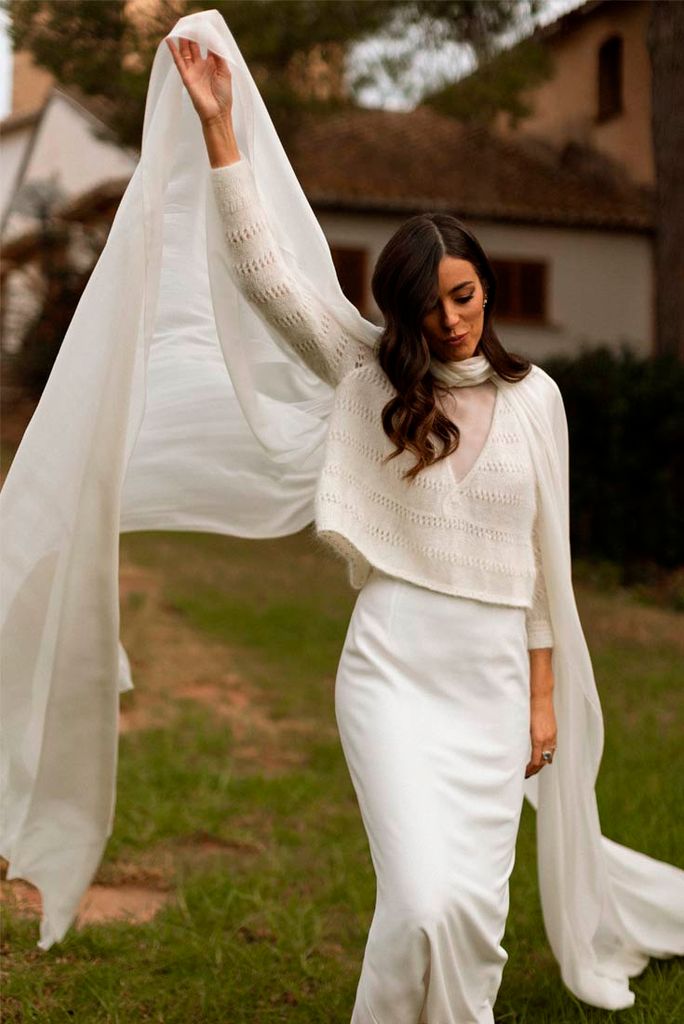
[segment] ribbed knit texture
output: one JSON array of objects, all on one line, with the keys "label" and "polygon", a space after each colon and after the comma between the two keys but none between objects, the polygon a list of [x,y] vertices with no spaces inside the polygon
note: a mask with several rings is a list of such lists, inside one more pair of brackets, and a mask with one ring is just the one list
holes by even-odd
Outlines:
[{"label": "ribbed knit texture", "polygon": [[395,448],[382,429],[381,410],[395,392],[367,341],[351,334],[312,292],[306,279],[287,265],[268,223],[248,161],[209,169],[224,233],[230,272],[245,296],[275,329],[274,340],[287,346],[316,374],[335,389],[324,458],[315,496],[316,534],[346,559],[351,586],[360,590],[373,566],[421,585],[447,593],[526,608],[528,648],[552,646],[553,638],[540,559],[536,522],[538,496],[531,457],[503,391],[498,390],[486,442],[463,478],[458,479],[446,458],[421,471],[412,483],[401,479],[401,473],[414,464],[415,456],[407,451],[383,465],[381,459]]}]

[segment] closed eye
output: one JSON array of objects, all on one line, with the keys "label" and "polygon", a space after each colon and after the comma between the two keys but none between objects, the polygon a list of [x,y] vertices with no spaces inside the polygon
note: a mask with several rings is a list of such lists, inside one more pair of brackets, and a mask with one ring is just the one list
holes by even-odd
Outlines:
[{"label": "closed eye", "polygon": [[[475,292],[474,292],[467,296],[456,298],[456,302],[461,305],[463,305],[471,301],[474,296]],[[431,308],[435,310],[438,306],[438,304],[436,301]]]}]

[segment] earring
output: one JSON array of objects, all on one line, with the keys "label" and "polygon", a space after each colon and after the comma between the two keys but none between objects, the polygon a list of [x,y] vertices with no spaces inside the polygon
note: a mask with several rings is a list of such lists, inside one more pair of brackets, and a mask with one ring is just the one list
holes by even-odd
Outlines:
[{"label": "earring", "polygon": [[486,296],[483,300],[483,308],[487,303],[487,299]]}]

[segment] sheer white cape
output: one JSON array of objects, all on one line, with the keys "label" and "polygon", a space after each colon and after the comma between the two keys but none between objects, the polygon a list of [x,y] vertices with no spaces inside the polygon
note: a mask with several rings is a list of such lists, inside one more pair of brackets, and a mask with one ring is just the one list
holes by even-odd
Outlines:
[{"label": "sheer white cape", "polygon": [[[262,321],[232,283],[227,268],[199,122],[163,39],[155,55],[148,91],[140,161],[120,204],[107,241],[72,320],[45,390],[14,459],[0,497],[2,532],[2,836],[0,852],[9,862],[8,878],[24,878],[39,888],[43,903],[39,947],[46,950],[64,937],[100,862],[115,816],[119,691],[132,686],[128,662],[119,638],[118,541],[120,531],[166,528],[209,531],[247,537],[277,537],[297,531],[313,520],[313,497],[333,395]],[[601,836],[594,788],[603,746],[602,716],[589,655],[573,596],[569,551],[567,426],[558,388],[540,368],[521,384],[505,385],[530,444],[540,483],[542,556],[554,636],[555,699],[559,731],[556,760],[526,782],[526,797],[537,810],[538,871],[546,932],[568,989],[589,1004],[610,1009],[633,1005],[628,978],[640,972],[650,958],[684,954],[684,872]],[[327,242],[301,189],[238,47],[217,10],[182,17],[172,31],[224,55],[233,69],[236,131],[241,154],[251,162],[274,231],[293,272],[301,273],[342,321],[374,342],[379,328],[363,319],[340,291]]]}]

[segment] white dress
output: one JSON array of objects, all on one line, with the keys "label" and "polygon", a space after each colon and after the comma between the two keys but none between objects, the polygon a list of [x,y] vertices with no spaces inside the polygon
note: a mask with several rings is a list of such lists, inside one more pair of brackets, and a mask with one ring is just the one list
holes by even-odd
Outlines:
[{"label": "white dress", "polygon": [[[351,1024],[493,1024],[493,1008],[508,955],[501,944],[509,905],[509,885],[524,794],[524,771],[530,755],[529,663],[524,608],[486,602],[427,589],[375,569],[357,596],[338,666],[335,689],[335,712],[342,745],[366,831],[377,881],[376,906],[367,941]],[[461,444],[450,457],[457,481],[468,472],[480,454],[488,434],[494,403],[495,385],[487,383],[453,389],[445,405],[461,429]]]},{"label": "white dress", "polygon": [[[227,234],[237,254],[252,236],[237,223],[226,233],[209,186],[206,148],[196,113],[163,39],[151,69],[140,158],[60,350],[60,354],[0,493],[2,531],[0,611],[1,686],[0,791],[3,824],[0,852],[9,861],[7,879],[24,878],[39,888],[42,901],[39,948],[46,950],[63,939],[102,857],[115,817],[119,691],[132,683],[119,642],[118,533],[142,529],[184,529],[251,537],[284,536],[312,522],[333,417],[352,396],[325,383],[301,364],[314,336],[307,323],[298,355],[288,348],[303,308],[267,324],[261,314],[271,290],[262,288],[258,309],[234,279]],[[497,380],[505,405],[528,445],[539,489],[538,529],[554,646],[554,699],[560,739],[554,765],[525,781],[525,795],[535,809],[539,889],[545,931],[566,987],[578,1000],[607,1010],[629,1008],[636,1000],[628,981],[655,958],[684,955],[684,871],[602,835],[595,789],[603,748],[603,719],[596,680],[573,594],[569,537],[569,459],[567,423],[561,392],[548,374],[534,364],[528,377],[512,386]],[[219,11],[210,9],[180,18],[172,32],[228,58],[234,71],[236,136],[255,178],[267,221],[277,228],[269,260],[279,253],[321,308],[332,346],[338,371],[369,359],[380,329],[363,318],[342,292],[327,242],[290,163],[240,51]],[[346,673],[371,589],[361,597],[340,673],[340,718],[354,761],[354,679]],[[454,629],[452,689],[458,689],[461,663]],[[375,682],[394,678],[386,650]],[[389,830],[368,819],[384,853]],[[447,501],[437,519],[457,517],[459,501]],[[455,955],[445,976],[452,985],[460,963]],[[351,714],[345,714],[345,681],[351,682]],[[424,660],[415,678],[436,676]],[[400,502],[394,511],[410,519],[411,505]],[[361,990],[381,988],[367,972]],[[459,779],[474,792],[477,772]],[[427,999],[440,1002],[438,979]],[[421,658],[416,644],[410,648],[414,665]],[[506,612],[487,608],[492,622]],[[366,670],[377,672],[362,648]],[[364,346],[348,353],[351,338]]]}]

